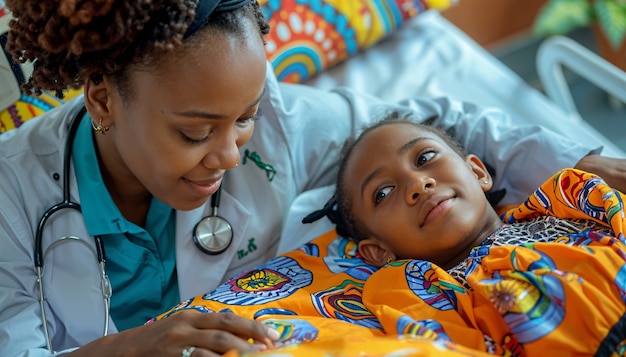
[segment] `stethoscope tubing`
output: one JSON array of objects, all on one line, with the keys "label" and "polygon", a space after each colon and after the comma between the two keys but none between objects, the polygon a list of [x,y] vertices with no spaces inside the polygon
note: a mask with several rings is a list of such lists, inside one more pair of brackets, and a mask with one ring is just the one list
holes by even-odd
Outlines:
[{"label": "stethoscope tubing", "polygon": [[[44,227],[49,218],[55,213],[65,208],[70,208],[82,213],[80,205],[70,200],[70,163],[74,139],[81,119],[86,114],[86,108],[83,106],[77,115],[71,121],[67,140],[65,144],[65,149],[63,163],[63,175],[62,179],[63,201],[51,207],[42,215],[37,228],[35,239],[35,248],[34,255],[35,267],[39,268],[43,268],[44,263],[43,242],[42,236]],[[98,253],[99,257],[102,253]]]},{"label": "stethoscope tubing", "polygon": [[[80,204],[71,201],[70,192],[70,166],[73,144],[80,123],[86,112],[84,105],[82,108],[72,120],[70,124],[64,154],[62,182],[63,200],[46,210],[42,216],[38,224],[35,236],[34,259],[34,263],[39,291],[39,301],[42,318],[43,328],[48,350],[53,352],[52,344],[47,323],[47,316],[45,306],[45,296],[43,280],[43,270],[45,258],[45,253],[43,247],[43,233],[45,225],[50,218],[56,213],[63,209],[73,209],[82,214],[82,210]],[[109,325],[109,320],[111,288],[110,283],[105,270],[106,257],[103,242],[101,236],[94,236],[95,244],[95,253],[101,272],[101,286],[104,302],[105,316],[103,336],[108,335]],[[55,245],[70,240],[75,240],[86,243],[86,242],[77,237],[71,236],[66,236],[51,244],[46,251],[46,252]]]}]

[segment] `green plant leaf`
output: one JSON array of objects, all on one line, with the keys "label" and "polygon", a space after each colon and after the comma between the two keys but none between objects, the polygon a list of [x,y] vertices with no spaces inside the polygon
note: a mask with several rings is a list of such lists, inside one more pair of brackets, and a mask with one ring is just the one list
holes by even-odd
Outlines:
[{"label": "green plant leaf", "polygon": [[596,18],[601,29],[605,34],[611,44],[615,48],[619,48],[623,41],[626,33],[626,1],[621,1],[596,0],[594,6],[596,13]]},{"label": "green plant leaf", "polygon": [[542,7],[537,17],[533,26],[533,31],[536,35],[545,36],[561,34],[565,34],[576,28],[589,25],[593,20],[593,5],[587,0],[550,0]]}]

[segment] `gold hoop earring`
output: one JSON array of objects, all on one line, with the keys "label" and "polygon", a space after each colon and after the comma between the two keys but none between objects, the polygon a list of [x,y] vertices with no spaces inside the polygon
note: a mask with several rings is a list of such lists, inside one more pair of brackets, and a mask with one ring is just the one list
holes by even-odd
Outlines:
[{"label": "gold hoop earring", "polygon": [[100,118],[100,120],[98,124],[95,124],[95,123],[92,118],[92,122],[91,123],[94,130],[94,131],[100,133],[100,134],[105,135],[108,130],[109,130],[109,126],[103,126],[102,123],[103,118]]},{"label": "gold hoop earring", "polygon": [[388,257],[386,263],[386,265],[388,265],[393,261],[392,257]]}]

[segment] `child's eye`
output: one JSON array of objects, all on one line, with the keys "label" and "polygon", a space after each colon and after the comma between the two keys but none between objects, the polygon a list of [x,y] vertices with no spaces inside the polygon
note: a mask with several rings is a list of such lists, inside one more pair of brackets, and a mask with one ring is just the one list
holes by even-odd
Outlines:
[{"label": "child's eye", "polygon": [[387,187],[384,187],[381,189],[374,192],[374,204],[375,206],[379,204],[391,191],[394,188],[390,186]]},{"label": "child's eye", "polygon": [[434,150],[429,150],[418,155],[416,159],[416,166],[418,167],[424,165],[434,157],[436,153]]}]

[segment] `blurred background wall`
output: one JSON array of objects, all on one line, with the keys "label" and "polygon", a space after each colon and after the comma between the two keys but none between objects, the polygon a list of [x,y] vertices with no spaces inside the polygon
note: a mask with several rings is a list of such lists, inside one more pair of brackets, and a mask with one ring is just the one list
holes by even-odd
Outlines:
[{"label": "blurred background wall", "polygon": [[460,0],[457,4],[442,12],[443,16],[463,30],[478,43],[488,48],[506,43],[528,34],[540,7],[544,4],[546,0]]}]

